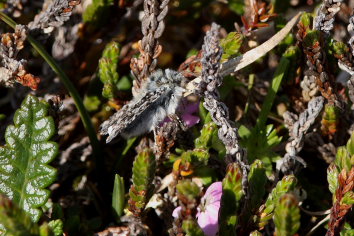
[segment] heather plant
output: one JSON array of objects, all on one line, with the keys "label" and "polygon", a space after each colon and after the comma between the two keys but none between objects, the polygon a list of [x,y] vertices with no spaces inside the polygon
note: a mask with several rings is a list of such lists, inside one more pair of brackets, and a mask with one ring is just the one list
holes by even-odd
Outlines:
[{"label": "heather plant", "polygon": [[0,0],[0,53],[0,235],[179,235],[197,236],[270,235],[284,236],[305,235],[348,236],[354,234],[353,208],[354,200],[354,59],[354,19],[351,2],[340,0],[306,1],[272,0],[185,1],[177,0],[56,0],[49,1]]}]

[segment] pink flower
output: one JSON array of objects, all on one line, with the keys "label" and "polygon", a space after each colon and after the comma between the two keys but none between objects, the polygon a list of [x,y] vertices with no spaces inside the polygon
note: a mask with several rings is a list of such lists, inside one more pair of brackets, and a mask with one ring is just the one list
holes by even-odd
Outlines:
[{"label": "pink flower", "polygon": [[222,182],[216,182],[212,184],[211,184],[207,190],[204,196],[202,197],[200,207],[198,208],[197,219],[199,225],[202,229],[205,235],[208,236],[215,236],[218,231],[218,220],[219,214],[218,216],[219,211],[222,193]]},{"label": "pink flower", "polygon": [[[189,128],[199,123],[200,119],[198,115],[199,107],[199,102],[193,103],[189,103],[186,101],[182,101],[181,105],[179,106],[178,110],[181,114],[181,118],[187,126]],[[164,121],[161,123],[169,122],[171,121],[170,118],[166,117]]]},{"label": "pink flower", "polygon": [[[206,236],[215,236],[218,231],[218,215],[222,193],[222,182],[216,182],[211,184],[207,190],[204,196],[202,197],[200,206],[198,207],[197,218],[198,225],[200,226]],[[172,214],[173,218],[179,218],[180,216],[181,207],[176,207]]]}]

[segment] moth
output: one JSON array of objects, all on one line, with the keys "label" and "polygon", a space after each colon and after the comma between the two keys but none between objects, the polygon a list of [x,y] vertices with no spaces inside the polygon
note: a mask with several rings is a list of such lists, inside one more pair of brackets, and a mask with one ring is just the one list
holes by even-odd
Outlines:
[{"label": "moth", "polygon": [[125,105],[101,125],[100,133],[103,135],[108,135],[106,142],[108,143],[117,136],[120,135],[126,138],[137,136],[151,131],[164,120],[167,116],[174,115],[179,104],[183,96],[185,90],[182,86],[185,82],[185,78],[181,73],[167,68],[165,71],[159,70],[150,75],[150,77],[144,82],[143,86],[130,102]]}]

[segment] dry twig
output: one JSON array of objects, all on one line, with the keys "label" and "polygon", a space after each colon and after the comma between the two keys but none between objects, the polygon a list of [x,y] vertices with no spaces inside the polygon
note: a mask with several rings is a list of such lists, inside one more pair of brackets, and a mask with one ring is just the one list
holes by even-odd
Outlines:
[{"label": "dry twig", "polygon": [[305,162],[302,158],[297,155],[302,150],[304,142],[304,138],[307,133],[309,129],[314,123],[316,119],[322,110],[324,103],[324,99],[321,97],[314,97],[308,104],[308,108],[298,116],[294,114],[289,112],[284,113],[284,119],[285,124],[289,130],[289,134],[290,138],[286,146],[286,154],[281,160],[277,161],[277,170],[280,170],[284,173],[289,173],[294,172],[294,166],[297,161],[301,163],[306,166]]},{"label": "dry twig", "polygon": [[153,71],[155,70],[157,62],[157,57],[161,54],[162,50],[162,46],[159,44],[158,39],[162,34],[165,28],[164,19],[168,12],[168,6],[169,0],[144,0],[144,16],[142,20],[142,32],[144,36],[140,42],[139,40],[139,46],[140,54],[139,58],[132,58],[130,66],[133,73],[136,79],[134,82],[133,94],[137,93],[141,86],[142,86],[142,82],[146,80]]},{"label": "dry twig", "polygon": [[47,34],[50,34],[55,28],[60,26],[64,24],[64,22],[68,20],[72,13],[73,8],[77,5],[80,4],[81,0],[54,0],[47,8],[42,10],[39,14],[35,16],[34,20],[28,24],[29,29],[33,32],[39,32]]},{"label": "dry twig", "polygon": [[0,84],[1,84],[7,87],[13,87],[15,82],[21,83],[22,85],[27,86],[34,90],[37,89],[40,79],[26,72],[25,68],[27,61],[23,59],[19,60],[16,59],[18,53],[24,46],[24,42],[26,38],[27,32],[27,28],[21,25],[17,25],[14,33],[6,33],[1,36],[0,53]]},{"label": "dry twig", "polygon": [[327,34],[334,28],[335,15],[339,12],[341,3],[344,1],[342,0],[324,0],[317,13],[317,15],[314,20],[314,28],[323,32]]}]

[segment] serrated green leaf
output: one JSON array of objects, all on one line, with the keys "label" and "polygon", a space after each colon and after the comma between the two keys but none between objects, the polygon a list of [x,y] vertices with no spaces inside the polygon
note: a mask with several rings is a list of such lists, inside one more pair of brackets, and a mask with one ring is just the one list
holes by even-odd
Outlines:
[{"label": "serrated green leaf", "polygon": [[124,179],[117,174],[116,173],[115,178],[113,191],[112,200],[112,206],[115,212],[118,219],[123,215],[124,206],[125,202],[125,198]]},{"label": "serrated green leaf", "polygon": [[0,229],[3,228],[0,231],[6,231],[6,235],[21,236],[29,235],[27,236],[35,235],[39,235],[39,228],[37,224],[33,222],[27,214],[8,198],[0,194]]},{"label": "serrated green leaf", "polygon": [[222,183],[223,189],[220,208],[219,213],[219,235],[235,235],[236,226],[238,221],[238,213],[240,206],[240,202],[244,194],[242,187],[242,172],[238,164],[234,163],[228,164],[228,166],[225,178],[224,178]]},{"label": "serrated green leaf", "polygon": [[338,187],[338,177],[339,173],[338,169],[334,163],[333,163],[328,167],[327,172],[327,180],[329,185],[329,189],[332,194],[336,194],[335,193]]},{"label": "serrated green leaf", "polygon": [[294,236],[300,227],[300,210],[298,206],[298,202],[295,196],[291,194],[285,194],[279,199],[279,203],[277,205],[275,209],[274,216],[275,230],[275,234],[278,236]]},{"label": "serrated green leaf", "polygon": [[182,224],[182,228],[186,234],[186,236],[204,236],[204,234],[203,232],[197,223],[193,220],[184,220]]},{"label": "serrated green leaf", "polygon": [[8,126],[5,136],[7,145],[0,148],[0,192],[6,195],[15,203],[29,214],[34,222],[37,222],[42,213],[39,208],[46,203],[51,192],[45,188],[51,184],[56,179],[56,170],[52,167],[48,165],[58,153],[58,147],[56,143],[48,141],[53,135],[55,131],[54,122],[52,118],[47,115],[47,104],[41,102],[34,96],[28,95],[22,104],[20,109],[16,111],[14,118],[14,125]]}]

